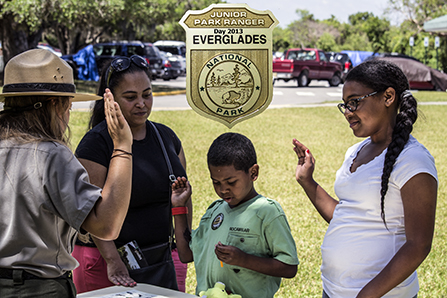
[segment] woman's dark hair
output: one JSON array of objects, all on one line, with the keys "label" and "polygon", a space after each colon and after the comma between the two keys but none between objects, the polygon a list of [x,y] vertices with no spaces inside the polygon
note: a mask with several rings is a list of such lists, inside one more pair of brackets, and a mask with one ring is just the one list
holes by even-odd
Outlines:
[{"label": "woman's dark hair", "polygon": [[409,91],[409,83],[405,75],[401,69],[393,63],[387,61],[374,59],[360,64],[351,70],[346,77],[346,82],[351,81],[357,82],[378,92],[383,92],[390,87],[394,89],[396,93],[398,112],[396,119],[396,123],[393,129],[392,138],[391,142],[388,146],[385,158],[382,176],[380,196],[381,194],[381,217],[386,226],[384,204],[385,196],[388,189],[389,178],[394,166],[396,160],[406,144],[409,138],[418,115],[417,110],[417,101]]},{"label": "woman's dark hair", "polygon": [[[116,88],[122,80],[124,76],[129,73],[144,72],[151,80],[151,75],[149,69],[144,69],[138,66],[131,62],[129,68],[119,72],[113,72],[110,78],[109,83],[109,88],[114,95]],[[104,99],[96,100],[92,110],[92,114],[89,123],[89,128],[92,128],[101,122],[105,119],[104,106]],[[112,60],[105,64],[101,74],[99,87],[96,95],[103,96],[107,87],[107,80],[106,73],[109,68]]]},{"label": "woman's dark hair", "polygon": [[242,170],[247,173],[251,167],[257,163],[257,158],[254,146],[250,140],[243,135],[236,133],[224,133],[214,140],[208,151],[207,158],[208,165],[219,167],[220,166],[229,166],[233,165],[236,170]]}]

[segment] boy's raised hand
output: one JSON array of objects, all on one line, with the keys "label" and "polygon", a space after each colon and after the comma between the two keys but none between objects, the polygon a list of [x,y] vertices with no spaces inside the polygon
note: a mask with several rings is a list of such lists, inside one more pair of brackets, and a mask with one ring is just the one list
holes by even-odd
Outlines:
[{"label": "boy's raised hand", "polygon": [[172,207],[183,207],[185,206],[187,201],[189,200],[192,193],[192,189],[190,184],[188,180],[184,177],[177,177],[176,181],[172,183],[172,192],[171,199]]}]

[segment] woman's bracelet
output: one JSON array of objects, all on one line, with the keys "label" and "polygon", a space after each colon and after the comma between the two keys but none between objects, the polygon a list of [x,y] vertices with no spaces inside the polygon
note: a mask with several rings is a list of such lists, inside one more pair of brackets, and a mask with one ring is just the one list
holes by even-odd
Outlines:
[{"label": "woman's bracelet", "polygon": [[113,149],[113,152],[120,151],[118,152],[123,152],[123,154],[126,154],[132,156],[132,153],[130,152],[124,151],[126,150],[118,149]]},{"label": "woman's bracelet", "polygon": [[185,205],[185,207],[173,207],[172,209],[172,213],[173,217],[175,215],[179,215],[188,214],[188,209]]},{"label": "woman's bracelet", "polygon": [[132,153],[121,149],[113,149],[113,152],[123,152],[121,153],[115,154],[111,156],[111,159],[115,157],[127,155],[130,156],[132,156]]},{"label": "woman's bracelet", "polygon": [[132,156],[132,154],[126,153],[118,153],[120,154],[116,154],[112,156],[111,157],[112,160],[114,157],[122,156],[126,155],[124,156]]}]

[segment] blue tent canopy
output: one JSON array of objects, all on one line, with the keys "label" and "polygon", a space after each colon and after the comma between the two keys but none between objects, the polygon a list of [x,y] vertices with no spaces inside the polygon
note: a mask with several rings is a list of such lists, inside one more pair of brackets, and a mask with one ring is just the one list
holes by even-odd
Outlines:
[{"label": "blue tent canopy", "polygon": [[91,81],[99,81],[99,75],[92,44],[80,50],[80,51],[73,56],[73,60],[78,67],[78,79],[82,80]]},{"label": "blue tent canopy", "polygon": [[342,53],[346,53],[349,57],[354,67],[361,63],[367,58],[373,55],[374,54],[373,52],[365,51],[350,51],[344,50],[340,52]]}]

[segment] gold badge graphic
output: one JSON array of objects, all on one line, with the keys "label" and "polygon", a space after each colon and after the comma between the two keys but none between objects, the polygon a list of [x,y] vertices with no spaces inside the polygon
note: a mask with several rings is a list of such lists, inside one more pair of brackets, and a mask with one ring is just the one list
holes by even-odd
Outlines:
[{"label": "gold badge graphic", "polygon": [[270,103],[273,95],[272,72],[272,30],[279,23],[270,11],[260,11],[251,9],[245,4],[214,4],[201,11],[188,11],[179,22],[186,29],[187,61],[187,79],[186,93],[189,105],[197,112],[204,116],[220,122],[230,128],[242,121],[250,118],[264,111]]}]

